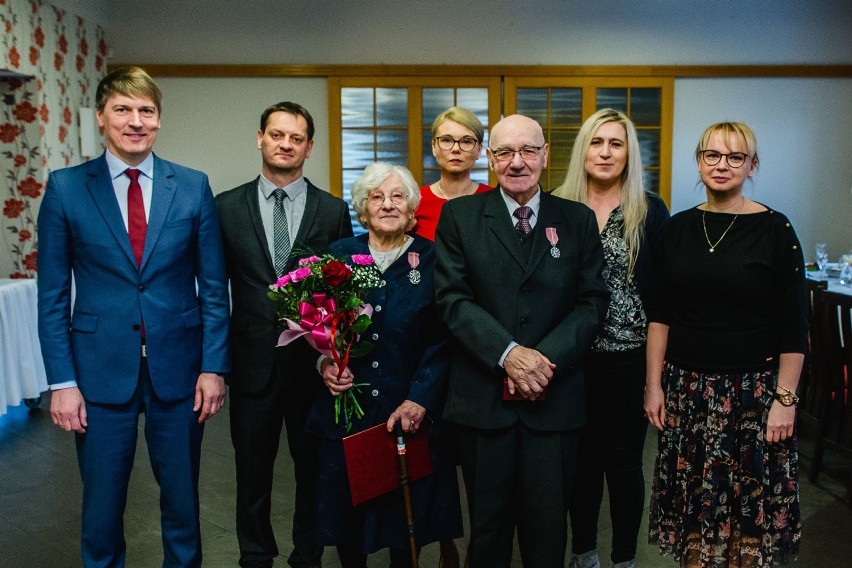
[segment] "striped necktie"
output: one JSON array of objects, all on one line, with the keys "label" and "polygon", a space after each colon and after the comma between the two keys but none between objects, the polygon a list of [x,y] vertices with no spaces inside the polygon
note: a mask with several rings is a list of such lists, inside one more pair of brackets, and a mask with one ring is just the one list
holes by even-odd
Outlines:
[{"label": "striped necktie", "polygon": [[276,272],[276,276],[281,276],[285,271],[291,250],[291,246],[287,220],[283,204],[284,200],[287,196],[286,191],[280,188],[274,189],[275,203],[273,218],[274,250],[274,267]]}]

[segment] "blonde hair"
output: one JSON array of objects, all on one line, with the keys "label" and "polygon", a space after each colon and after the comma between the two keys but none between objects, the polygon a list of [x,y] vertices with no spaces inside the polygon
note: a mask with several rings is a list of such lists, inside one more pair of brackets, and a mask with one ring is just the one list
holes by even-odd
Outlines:
[{"label": "blonde hair", "polygon": [[105,108],[107,100],[114,95],[121,95],[131,97],[140,97],[150,99],[155,105],[159,115],[161,111],[162,93],[156,82],[140,67],[124,67],[111,72],[100,81],[96,90],[96,110],[102,112]]},{"label": "blonde hair", "polygon": [[606,108],[598,111],[589,117],[581,127],[575,140],[568,169],[563,184],[554,190],[553,194],[563,198],[588,204],[588,174],[585,167],[585,158],[595,133],[605,123],[618,122],[624,127],[627,139],[627,163],[621,177],[620,204],[624,220],[624,238],[629,251],[628,270],[631,275],[639,252],[648,208],[643,179],[643,171],[638,140],[635,127],[631,120],[624,114],[611,108]]},{"label": "blonde hair", "polygon": [[440,113],[435,119],[432,126],[432,136],[435,136],[438,128],[446,121],[453,121],[465,127],[473,133],[481,145],[484,139],[484,128],[481,122],[472,111],[463,107],[454,106]]},{"label": "blonde hair", "polygon": [[752,158],[754,169],[758,166],[757,143],[756,136],[750,127],[744,123],[736,122],[720,122],[711,125],[705,129],[700,138],[695,151],[695,160],[700,163],[700,155],[702,151],[706,150],[711,137],[717,133],[721,133],[726,140],[733,136],[738,139],[746,147],[746,153]]}]

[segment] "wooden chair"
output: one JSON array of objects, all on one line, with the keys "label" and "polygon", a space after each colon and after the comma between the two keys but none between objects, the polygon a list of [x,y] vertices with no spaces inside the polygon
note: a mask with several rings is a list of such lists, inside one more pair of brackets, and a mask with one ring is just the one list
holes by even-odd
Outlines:
[{"label": "wooden chair", "polygon": [[[798,388],[798,394],[800,398],[797,415],[797,420],[805,420],[809,426],[816,424],[818,416],[819,399],[811,394],[814,373],[812,349],[812,340],[809,340]],[[826,290],[828,281],[806,279],[808,303],[808,321],[812,337],[814,326],[814,297],[817,292]]]},{"label": "wooden chair", "polygon": [[810,405],[816,413],[818,421],[818,432],[809,479],[815,483],[822,467],[824,452],[828,445],[852,453],[852,401],[849,381],[852,367],[852,296],[816,289],[813,295],[813,319],[811,333],[811,382],[808,388],[808,396],[812,398]]}]

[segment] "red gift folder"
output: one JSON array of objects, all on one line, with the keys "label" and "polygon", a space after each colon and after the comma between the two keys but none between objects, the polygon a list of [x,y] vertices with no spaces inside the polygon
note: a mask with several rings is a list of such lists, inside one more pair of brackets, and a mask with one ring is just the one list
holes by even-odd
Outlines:
[{"label": "red gift folder", "polygon": [[[395,436],[387,431],[384,423],[344,438],[343,444],[353,506],[359,504],[400,487],[400,472],[398,451]],[[432,472],[427,429],[422,426],[415,434],[405,434],[406,454],[409,482],[428,476]]]}]

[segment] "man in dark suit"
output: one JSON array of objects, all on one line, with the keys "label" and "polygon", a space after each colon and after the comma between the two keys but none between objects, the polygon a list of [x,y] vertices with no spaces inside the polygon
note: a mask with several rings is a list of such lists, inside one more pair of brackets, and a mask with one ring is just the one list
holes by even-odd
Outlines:
[{"label": "man in dark suit", "polygon": [[39,334],[51,392],[51,415],[55,424],[75,433],[79,466],[83,483],[82,557],[85,567],[122,567],[125,559],[123,516],[137,438],[138,415],[145,412],[145,432],[152,468],[159,484],[165,567],[196,567],[201,565],[198,482],[203,422],[222,408],[225,395],[224,374],[230,370],[227,346],[228,294],[220,232],[214,201],[206,174],[157,158],[151,151],[160,126],[161,92],[152,79],[140,68],[123,68],[109,74],[97,85],[96,98],[98,123],[106,134],[106,153],[91,162],[51,173],[39,213]]},{"label": "man in dark suit", "polygon": [[230,342],[233,356],[233,373],[229,375],[231,431],[235,452],[237,483],[237,529],[241,566],[272,566],[278,550],[270,519],[273,472],[283,421],[286,425],[288,443],[295,470],[296,491],[292,538],[295,547],[287,562],[295,568],[320,566],[322,547],[315,545],[315,486],[317,478],[315,445],[309,443],[304,428],[313,399],[322,384],[314,367],[318,355],[302,338],[286,347],[276,348],[278,334],[272,301],[268,298],[269,286],[282,274],[292,269],[301,254],[323,251],[330,242],[353,235],[347,204],[314,186],[303,175],[303,164],[312,152],[314,128],[312,116],[302,106],[284,101],[264,110],[256,141],[262,157],[262,173],[258,178],[217,196],[233,305]]},{"label": "man in dark suit", "polygon": [[510,566],[515,525],[525,568],[563,567],[567,536],[566,501],[572,478],[577,445],[577,429],[584,424],[584,399],[581,360],[590,347],[605,312],[608,293],[601,275],[603,258],[595,217],[588,207],[543,193],[538,182],[549,152],[540,126],[530,118],[513,114],[493,126],[487,157],[499,180],[499,190],[449,201],[443,208],[437,231],[436,297],[438,305],[453,337],[449,393],[443,417],[457,425],[462,468],[470,506],[471,526],[470,568],[501,568]]}]

